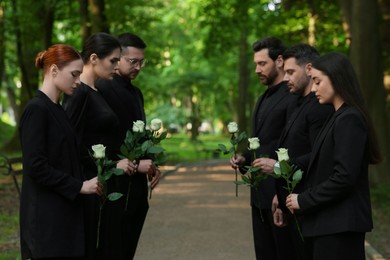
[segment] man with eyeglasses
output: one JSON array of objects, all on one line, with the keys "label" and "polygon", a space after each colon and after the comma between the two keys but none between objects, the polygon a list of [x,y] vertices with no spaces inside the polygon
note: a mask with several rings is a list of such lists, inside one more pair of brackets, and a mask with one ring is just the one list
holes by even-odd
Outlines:
[{"label": "man with eyeglasses", "polygon": [[[160,172],[154,165],[152,160],[145,158],[138,161],[138,166],[137,171],[130,176],[126,175],[119,176],[115,176],[108,185],[109,192],[119,192],[125,195],[118,200],[112,203],[107,203],[106,214],[107,227],[109,228],[104,235],[110,237],[106,240],[112,243],[105,246],[109,251],[110,255],[106,258],[119,260],[124,259],[133,259],[149,206],[148,201],[148,190],[147,175],[152,175],[151,185],[153,189],[157,184],[160,177]],[[132,82],[137,76],[146,63],[144,52],[146,45],[144,41],[136,35],[131,33],[125,33],[118,36],[118,39],[122,47],[121,57],[117,73],[112,80],[102,80],[97,82],[96,86],[119,119],[120,127],[116,130],[116,135],[112,137],[113,154],[120,154],[120,147],[125,139],[127,130],[132,129],[133,122],[140,120],[145,121],[144,102],[143,95],[140,89],[134,86]],[[129,186],[131,180],[130,193],[127,210],[125,210],[126,199]]]}]

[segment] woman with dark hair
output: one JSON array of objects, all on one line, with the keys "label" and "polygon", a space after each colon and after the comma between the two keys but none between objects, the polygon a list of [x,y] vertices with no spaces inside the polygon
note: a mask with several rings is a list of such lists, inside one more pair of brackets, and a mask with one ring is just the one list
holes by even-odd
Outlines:
[{"label": "woman with dark hair", "polygon": [[314,145],[308,170],[305,180],[305,191],[300,194],[292,194],[286,198],[286,205],[292,211],[298,211],[303,214],[302,229],[303,234],[310,247],[313,259],[349,259],[354,260],[365,259],[365,252],[364,247],[365,233],[371,231],[373,226],[372,220],[368,174],[368,165],[380,162],[381,158],[374,129],[365,105],[356,74],[347,57],[338,53],[330,53],[321,57],[313,63],[311,75],[314,82],[312,88],[320,104],[332,104],[336,111],[327,121],[318,136]]},{"label": "woman with dark hair", "polygon": [[38,54],[36,60],[36,67],[42,69],[44,73],[42,85],[36,95],[26,106],[20,121],[20,137],[23,155],[23,181],[20,206],[20,235],[22,259],[75,259],[83,256],[85,251],[84,236],[83,204],[81,194],[101,194],[102,188],[99,184],[96,177],[86,181],[82,174],[76,138],[70,122],[59,102],[62,92],[71,95],[80,83],[80,75],[83,70],[83,62],[80,55],[73,47],[62,44],[57,44]]},{"label": "woman with dark hair", "polygon": [[[64,101],[64,106],[76,130],[81,147],[81,157],[84,173],[88,177],[95,177],[97,174],[97,168],[93,160],[90,155],[92,145],[99,144],[106,146],[106,154],[108,158],[113,160],[117,157],[113,150],[112,136],[116,134],[116,129],[119,125],[119,121],[117,117],[98,90],[96,89],[95,84],[98,79],[112,79],[118,67],[118,63],[120,59],[121,49],[120,44],[116,38],[106,33],[96,33],[87,39],[85,43],[81,54],[84,62],[83,72],[80,77],[81,81],[81,85],[72,96],[67,96]],[[93,195],[85,199],[86,221],[86,232],[87,254],[87,259],[108,259],[105,255],[106,249],[108,242],[105,235],[109,230],[108,222],[103,212],[102,222],[100,230],[99,248],[96,250],[97,230],[98,225],[100,197]],[[136,165],[126,159],[117,162],[117,168],[123,169],[125,173],[130,174],[135,170]],[[113,192],[109,187],[107,193]]]}]

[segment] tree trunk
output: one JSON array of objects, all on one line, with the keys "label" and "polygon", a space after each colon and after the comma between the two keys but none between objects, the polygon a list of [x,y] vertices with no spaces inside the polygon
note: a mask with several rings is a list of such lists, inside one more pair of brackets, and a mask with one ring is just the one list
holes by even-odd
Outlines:
[{"label": "tree trunk", "polygon": [[[35,59],[38,52],[48,47],[51,43],[52,33],[49,29],[52,30],[54,21],[54,9],[55,1],[49,0],[42,2],[36,2],[33,9],[27,2],[19,2],[16,0],[12,0],[13,18],[13,22],[16,38],[16,46],[18,63],[21,73],[21,87],[18,107],[14,112],[17,127],[19,125],[20,117],[23,112],[24,107],[27,103],[35,94],[39,85],[39,74],[38,70],[34,68]],[[16,130],[14,135],[8,143],[4,147],[5,150],[10,151],[16,151],[20,150],[19,132]],[[34,17],[39,17],[41,14],[41,10],[45,10],[44,15],[44,19],[33,22],[27,18]],[[8,92],[16,91],[14,89],[8,89]],[[15,93],[9,93],[11,98]]]},{"label": "tree trunk", "polygon": [[[240,43],[239,66],[238,91],[238,102],[236,102],[237,106],[236,110],[238,117],[238,124],[240,129],[244,130],[248,133],[250,127],[248,123],[250,117],[248,115],[248,111],[252,111],[252,107],[248,106],[249,102],[248,101],[248,87],[250,79],[249,62],[250,62],[248,52],[248,46],[247,35],[246,31],[241,31],[240,38]],[[238,150],[241,151],[246,148],[246,142],[241,142],[238,147]]]},{"label": "tree trunk", "polygon": [[386,112],[385,89],[384,91],[381,39],[379,31],[380,17],[378,2],[370,0],[357,0],[353,1],[347,0],[342,0],[342,9],[345,13],[347,20],[350,16],[350,24],[349,24],[351,36],[350,59],[357,73],[367,104],[372,119],[376,130],[384,159],[381,164],[371,167],[371,179],[374,184],[383,183],[390,183],[390,176],[388,172],[390,165],[388,156],[390,152],[389,125],[389,117]]},{"label": "tree trunk", "polygon": [[[5,55],[4,33],[4,19],[5,21],[4,14],[4,1],[1,1],[0,4],[0,89],[1,91],[3,81],[1,80],[3,77],[5,69],[4,65]],[[0,114],[1,116],[1,112]]]},{"label": "tree trunk", "polygon": [[[249,133],[250,129],[250,124],[247,123],[250,121],[250,115],[253,108],[249,106],[249,95],[248,90],[250,79],[250,73],[249,66],[250,60],[248,40],[248,29],[247,22],[249,3],[240,2],[239,0],[236,6],[237,10],[236,16],[239,17],[240,22],[241,20],[240,27],[239,50],[238,88],[238,92],[237,105],[236,109],[238,118],[238,124],[240,129]],[[243,151],[246,147],[246,142],[242,142],[237,147],[238,151]]]},{"label": "tree trunk", "polygon": [[55,15],[55,9],[56,1],[54,0],[47,0],[45,5],[44,8],[44,20],[43,33],[43,37],[44,47],[45,49],[52,45],[52,40],[53,30]]},{"label": "tree trunk", "polygon": [[89,16],[88,9],[88,0],[79,0],[80,10],[81,30],[82,41],[82,45],[84,44],[87,39],[91,34],[91,29]]},{"label": "tree trunk", "polygon": [[190,100],[191,113],[190,120],[192,126],[191,131],[191,141],[196,141],[199,134],[199,132],[198,130],[201,124],[199,104],[197,99],[198,97],[194,98],[194,93],[191,89],[191,95],[189,96]]},{"label": "tree trunk", "polygon": [[90,9],[92,26],[92,33],[100,32],[104,32],[109,33],[109,29],[106,16],[105,15],[105,4],[104,0],[89,0]]}]

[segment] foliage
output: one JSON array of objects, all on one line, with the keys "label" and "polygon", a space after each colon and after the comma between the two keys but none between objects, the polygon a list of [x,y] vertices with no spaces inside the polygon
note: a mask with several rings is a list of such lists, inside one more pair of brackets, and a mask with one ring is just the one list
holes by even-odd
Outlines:
[{"label": "foliage", "polygon": [[[132,1],[118,0],[105,2],[105,14],[109,27],[109,32],[115,35],[129,31],[136,33],[144,39],[148,46],[146,50],[147,65],[134,82],[144,93],[146,114],[162,118],[167,125],[172,124],[183,126],[191,121],[193,127],[193,135],[197,135],[197,126],[204,121],[212,122],[216,128],[226,124],[232,118],[238,121],[244,118],[248,126],[244,130],[249,130],[251,112],[257,98],[264,90],[264,86],[260,86],[251,63],[252,55],[251,44],[258,39],[271,35],[281,38],[288,45],[303,42],[309,42],[311,30],[314,36],[313,43],[321,53],[332,51],[348,52],[350,40],[343,27],[344,18],[340,11],[339,0],[321,1],[295,0],[184,0],[136,0]],[[20,1],[3,0],[4,10],[4,36],[2,34],[4,51],[4,72],[1,76],[0,93],[0,109],[16,116],[16,123],[20,111],[39,85],[40,76],[34,66],[35,54],[46,47],[47,41],[45,37],[51,36],[51,43],[68,43],[80,50],[82,46],[84,20],[88,28],[95,27],[91,23],[92,7],[86,17],[80,12],[80,3],[92,1],[52,0],[35,1],[29,0]],[[382,1],[382,14],[386,14],[388,5]],[[53,11],[52,27],[48,14]],[[383,58],[388,72],[388,62]],[[389,54],[388,48],[384,53]]]},{"label": "foliage", "polygon": [[0,122],[0,145],[1,145],[7,142],[12,136],[16,130],[14,126],[4,123],[1,119]]}]

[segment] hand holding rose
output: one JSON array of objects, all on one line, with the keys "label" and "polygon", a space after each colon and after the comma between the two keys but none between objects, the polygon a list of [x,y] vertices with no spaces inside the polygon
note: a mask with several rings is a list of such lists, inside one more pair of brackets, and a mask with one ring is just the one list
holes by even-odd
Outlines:
[{"label": "hand holding rose", "polygon": [[260,169],[260,173],[273,174],[274,172],[274,166],[277,161],[273,159],[267,158],[258,158],[253,161],[252,166]]},{"label": "hand holding rose", "polygon": [[230,164],[233,169],[237,169],[241,167],[245,164],[245,157],[244,157],[241,155],[233,155],[230,159]]},{"label": "hand holding rose", "polygon": [[83,194],[95,194],[99,195],[99,196],[103,194],[103,185],[99,182],[97,177],[94,177],[94,178],[84,181],[81,188],[80,193]]},{"label": "hand holding rose", "polygon": [[289,209],[291,213],[294,213],[294,210],[296,210],[300,209],[298,201],[298,194],[293,193],[289,195],[288,195],[286,199],[286,205],[288,209]]}]

